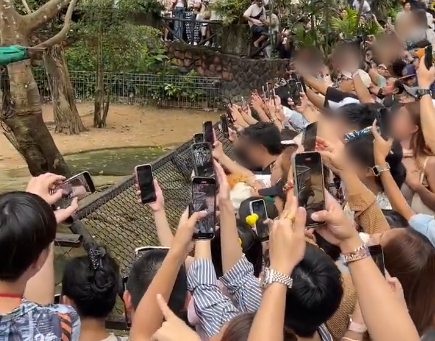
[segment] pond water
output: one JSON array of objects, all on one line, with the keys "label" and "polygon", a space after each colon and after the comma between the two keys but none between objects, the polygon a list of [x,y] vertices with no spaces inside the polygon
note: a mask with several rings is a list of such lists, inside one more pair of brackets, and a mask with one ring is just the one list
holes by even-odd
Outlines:
[{"label": "pond water", "polygon": [[149,163],[161,156],[169,152],[171,148],[159,147],[124,147],[122,148],[114,148],[83,152],[75,154],[66,155],[65,159],[72,173],[75,174],[84,171],[89,171],[91,175],[120,176],[128,175],[132,174],[135,166],[137,165]]}]

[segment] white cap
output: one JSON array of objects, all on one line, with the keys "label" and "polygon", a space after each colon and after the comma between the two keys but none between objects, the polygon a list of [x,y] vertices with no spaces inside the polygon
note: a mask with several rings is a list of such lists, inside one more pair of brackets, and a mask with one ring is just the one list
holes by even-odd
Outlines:
[{"label": "white cap", "polygon": [[[372,82],[370,77],[368,73],[361,69],[357,70],[357,71],[365,87],[369,88]],[[350,79],[354,77],[353,76],[350,72],[346,71],[342,71],[342,75]]]},{"label": "white cap", "polygon": [[352,97],[347,97],[342,100],[343,101],[338,102],[328,101],[329,107],[330,108],[334,110],[335,110],[347,104],[356,103],[360,103],[360,101],[359,100]]}]

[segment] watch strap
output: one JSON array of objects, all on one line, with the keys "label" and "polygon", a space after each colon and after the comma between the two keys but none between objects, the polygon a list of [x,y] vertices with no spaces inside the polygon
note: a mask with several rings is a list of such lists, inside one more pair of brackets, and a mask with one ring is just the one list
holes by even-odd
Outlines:
[{"label": "watch strap", "polygon": [[292,288],[293,280],[291,277],[282,273],[272,269],[268,269],[267,274],[267,276],[265,286],[267,286],[270,284],[274,283],[278,283],[283,284],[289,288],[289,289]]},{"label": "watch strap", "polygon": [[364,243],[359,247],[353,251],[345,254],[342,254],[343,260],[346,265],[353,262],[369,257],[370,257],[370,253],[367,244]]},{"label": "watch strap", "polygon": [[418,89],[416,93],[418,99],[419,99],[425,95],[428,95],[432,96],[432,92],[431,89]]},{"label": "watch strap", "polygon": [[390,171],[390,165],[387,163],[385,163],[385,167],[383,169],[380,165],[376,165],[373,167],[372,168],[374,175],[378,177],[384,172]]}]

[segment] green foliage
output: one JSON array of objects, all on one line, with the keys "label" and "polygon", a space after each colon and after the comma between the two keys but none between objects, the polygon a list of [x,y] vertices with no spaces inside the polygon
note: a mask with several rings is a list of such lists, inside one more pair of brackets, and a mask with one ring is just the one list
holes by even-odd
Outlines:
[{"label": "green foliage", "polygon": [[[165,48],[160,40],[161,32],[155,29],[147,26],[139,26],[127,23],[115,26],[106,27],[102,36],[103,42],[103,60],[104,70],[110,72],[135,72],[146,73],[156,70],[167,58],[165,54]],[[91,28],[82,28],[79,33],[82,38],[66,50],[66,56],[69,68],[72,70],[89,71],[95,71],[97,64],[97,57],[95,52],[97,41]]]},{"label": "green foliage", "polygon": [[331,18],[331,26],[334,31],[341,34],[343,38],[347,39],[352,38],[358,35],[366,35],[375,34],[379,33],[380,29],[376,23],[371,20],[367,22],[362,20],[358,21],[358,11],[350,8],[345,9],[346,14],[341,17],[337,17]]},{"label": "green foliage", "polygon": [[214,2],[211,6],[212,11],[213,10],[223,18],[223,24],[226,25],[243,22],[244,21],[242,18],[243,14],[246,10],[251,4],[251,0],[222,0]]},{"label": "green foliage", "polygon": [[162,3],[156,0],[120,0],[118,5],[121,10],[133,13],[143,13],[152,14],[158,16],[160,16],[162,10],[164,10],[164,7]]}]

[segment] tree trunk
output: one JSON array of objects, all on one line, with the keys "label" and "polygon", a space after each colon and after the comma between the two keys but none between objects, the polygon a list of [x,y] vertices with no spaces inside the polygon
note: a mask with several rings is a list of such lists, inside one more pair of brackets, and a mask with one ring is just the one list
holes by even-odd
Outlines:
[{"label": "tree trunk", "polygon": [[61,45],[57,44],[47,50],[44,56],[44,61],[52,98],[55,127],[55,133],[78,134],[86,130],[79,115],[75,102],[74,97],[64,53],[63,47]]},{"label": "tree trunk", "polygon": [[104,104],[104,72],[103,49],[103,34],[101,24],[98,32],[97,43],[97,60],[96,81],[96,85],[94,105],[94,127],[98,128],[102,128],[106,126],[107,117],[108,113],[109,105],[109,100],[106,107]]},{"label": "tree trunk", "polygon": [[2,78],[8,76],[9,80],[2,80],[3,104],[2,119],[14,136],[19,147],[19,151],[27,162],[30,173],[35,176],[48,172],[69,176],[69,170],[65,162],[43,120],[40,98],[39,92],[31,70],[30,60],[9,64],[6,71],[2,73]]}]

